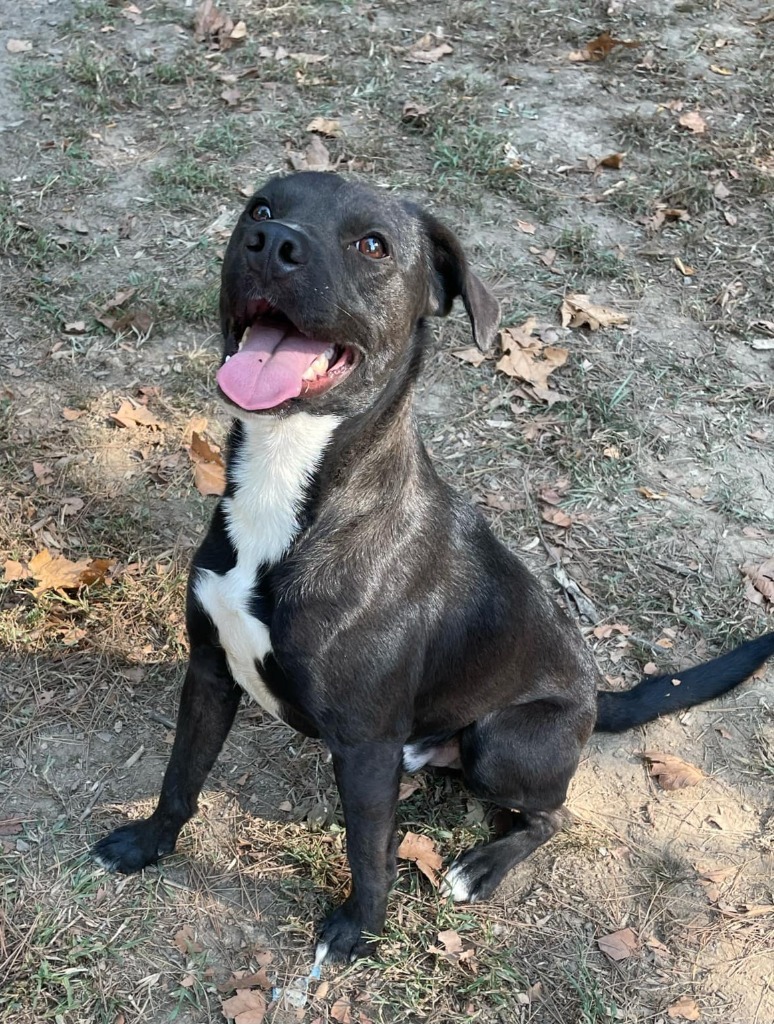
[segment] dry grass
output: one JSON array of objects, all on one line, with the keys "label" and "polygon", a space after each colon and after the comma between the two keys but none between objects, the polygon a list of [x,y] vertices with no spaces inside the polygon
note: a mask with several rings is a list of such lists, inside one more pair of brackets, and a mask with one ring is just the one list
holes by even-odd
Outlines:
[{"label": "dry grass", "polygon": [[[0,1013],[16,1024],[119,1024],[220,1021],[220,985],[233,970],[255,971],[267,949],[280,988],[309,974],[314,922],[345,892],[347,877],[340,811],[323,749],[244,709],[176,855],[137,878],[108,878],[85,859],[89,842],[119,821],[149,812],[164,769],[185,655],[182,616],[185,572],[212,503],[195,495],[182,441],[191,416],[206,415],[216,440],[224,430],[212,401],[219,258],[245,188],[287,165],[286,150],[304,148],[311,116],[341,117],[345,135],[328,143],[332,158],[365,178],[428,200],[465,238],[475,266],[495,284],[509,325],[533,315],[553,326],[571,358],[553,377],[565,400],[548,409],[527,399],[488,362],[476,370],[448,356],[468,338],[461,315],[440,325],[420,401],[423,430],[442,473],[481,502],[491,493],[508,497],[509,511],[486,507],[494,528],[553,588],[555,560],[584,588],[601,621],[627,623],[632,639],[588,637],[613,685],[630,684],[648,660],[682,665],[766,628],[766,614],[745,600],[738,565],[773,554],[771,353],[750,348],[771,318],[774,111],[762,9],[749,1],[630,5],[610,16],[606,4],[400,3],[240,3],[248,39],[225,54],[208,53],[190,32],[191,7],[174,2],[144,5],[139,25],[110,2],[58,3],[30,22],[18,6],[0,2],[4,30],[33,42],[33,51],[8,58],[0,83],[0,106],[22,123],[0,155],[0,267],[6,343],[0,351],[0,452],[4,475],[0,538],[4,558],[25,559],[44,546],[73,558],[104,556],[118,560],[113,585],[35,599],[25,581],[0,588],[0,855]],[[324,974],[331,987],[299,1014],[275,1000],[266,1020],[328,1021],[336,998],[350,998],[354,1021],[656,1022],[680,995],[692,994],[708,1023],[762,1024],[774,1014],[770,917],[746,915],[740,907],[771,904],[771,670],[731,700],[649,727],[645,735],[594,741],[572,789],[576,822],[516,872],[492,904],[451,908],[412,867],[403,864],[377,961]],[[485,810],[446,775],[428,775],[400,809],[400,827],[432,835],[446,859],[486,835]],[[632,314],[632,329],[591,334],[557,328],[559,301],[567,290],[581,290]],[[696,790],[665,795],[649,781],[635,753],[645,747],[670,750],[703,765],[710,779]],[[113,334],[95,319],[113,295],[128,288],[151,324]],[[162,431],[122,430],[108,415],[143,386]],[[583,66],[565,57],[603,29],[643,43]],[[455,51],[436,66],[407,63],[405,49],[439,23]],[[541,521],[541,489],[565,478],[570,531]],[[597,937],[627,926],[640,936],[637,954],[615,965],[596,946]],[[455,929],[474,955],[462,961],[434,952],[441,930]],[[713,902],[700,873],[723,864],[736,868]],[[591,171],[586,158],[625,150],[622,169]],[[680,113],[696,109],[709,127],[697,136],[679,125]],[[686,209],[688,218],[652,226],[659,204]],[[401,121],[406,99],[430,108],[422,124]],[[191,927],[196,948],[175,945],[181,927]],[[234,108],[220,96],[235,83],[242,95]],[[667,495],[649,501],[639,487]]]}]

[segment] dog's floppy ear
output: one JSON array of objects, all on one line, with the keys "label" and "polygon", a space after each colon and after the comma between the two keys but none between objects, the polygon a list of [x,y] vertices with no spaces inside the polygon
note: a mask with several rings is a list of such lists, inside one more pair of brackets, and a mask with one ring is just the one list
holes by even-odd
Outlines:
[{"label": "dog's floppy ear", "polygon": [[444,316],[448,314],[456,297],[461,297],[471,323],[475,344],[484,352],[488,352],[491,348],[498,331],[500,312],[499,303],[489,288],[470,268],[463,250],[456,236],[442,223],[423,211],[421,215],[429,243],[433,271],[430,284],[430,315]]}]

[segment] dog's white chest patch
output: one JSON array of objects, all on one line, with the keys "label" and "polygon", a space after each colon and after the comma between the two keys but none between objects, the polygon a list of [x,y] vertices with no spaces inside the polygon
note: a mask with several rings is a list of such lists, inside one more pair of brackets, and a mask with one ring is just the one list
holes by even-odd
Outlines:
[{"label": "dog's white chest patch", "polygon": [[236,454],[232,472],[236,487],[233,497],[222,499],[228,533],[237,554],[237,564],[225,574],[199,568],[195,588],[196,597],[215,625],[234,679],[265,709],[278,717],[280,704],[267,688],[258,666],[272,650],[268,626],[250,612],[251,598],[261,569],[279,561],[290,546],[299,529],[297,517],[308,484],[340,419],[332,416],[313,417],[305,412],[281,419],[268,418],[243,422],[243,442]]}]

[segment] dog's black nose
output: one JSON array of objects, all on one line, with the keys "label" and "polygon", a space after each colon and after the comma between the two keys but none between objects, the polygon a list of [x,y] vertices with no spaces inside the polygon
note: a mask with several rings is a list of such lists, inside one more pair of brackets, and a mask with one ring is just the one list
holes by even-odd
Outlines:
[{"label": "dog's black nose", "polygon": [[305,234],[290,225],[276,221],[267,220],[256,223],[248,235],[246,243],[248,265],[270,278],[283,277],[307,263],[309,259],[309,241]]}]

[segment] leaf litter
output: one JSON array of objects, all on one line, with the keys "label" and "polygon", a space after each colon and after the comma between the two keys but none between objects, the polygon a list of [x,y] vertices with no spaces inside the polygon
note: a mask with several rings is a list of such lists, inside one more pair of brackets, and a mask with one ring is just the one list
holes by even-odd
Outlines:
[{"label": "leaf litter", "polygon": [[662,789],[670,791],[697,785],[706,778],[705,774],[696,766],[674,755],[652,751],[643,751],[641,757],[649,762],[649,770],[651,777],[655,778]]},{"label": "leaf litter", "polygon": [[419,870],[429,879],[433,886],[437,888],[439,884],[439,878],[438,874],[442,865],[442,857],[437,851],[435,843],[428,837],[407,831],[397,851],[397,857],[414,862]]}]

